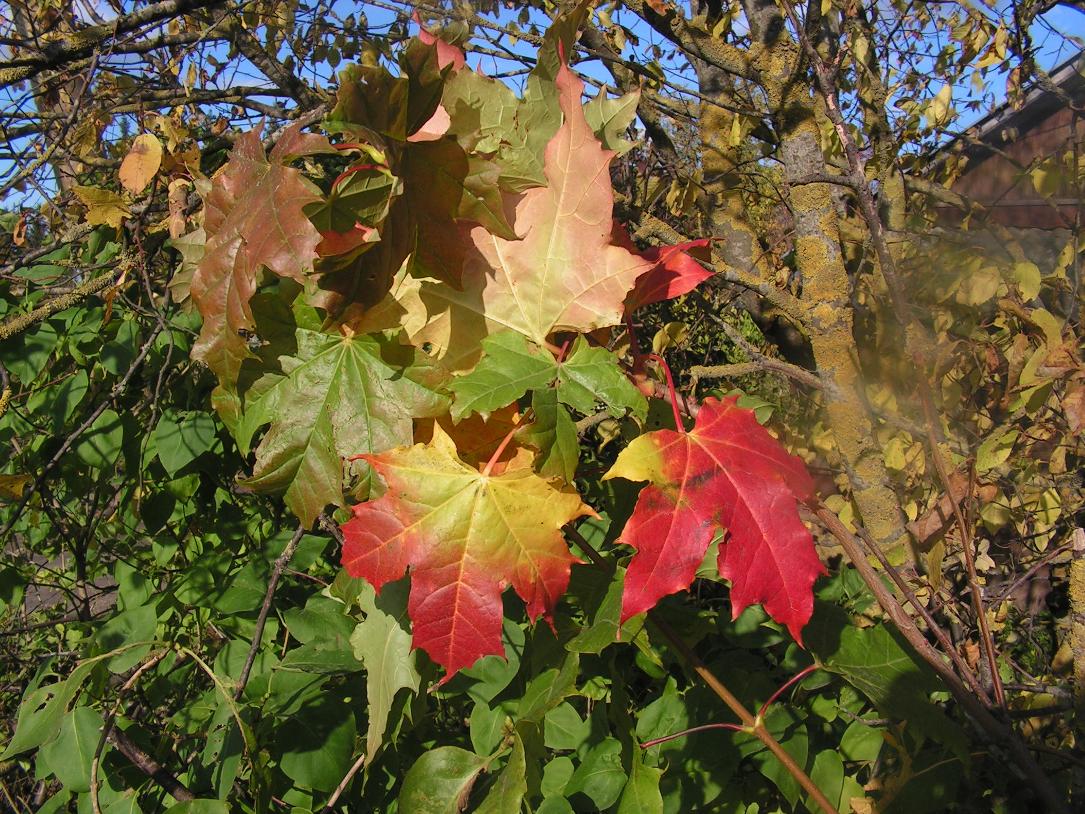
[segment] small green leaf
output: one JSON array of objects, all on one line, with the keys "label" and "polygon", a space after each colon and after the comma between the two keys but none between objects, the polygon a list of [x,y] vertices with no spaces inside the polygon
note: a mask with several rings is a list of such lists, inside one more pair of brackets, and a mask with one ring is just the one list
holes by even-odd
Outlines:
[{"label": "small green leaf", "polygon": [[577,338],[569,355],[559,366],[559,400],[585,415],[593,412],[597,403],[602,403],[613,416],[622,416],[626,411],[643,421],[647,414],[647,400],[623,372],[614,353],[602,347],[591,347],[583,336]]},{"label": "small green leaf", "polygon": [[111,672],[122,673],[130,669],[146,656],[150,650],[151,642],[154,638],[158,620],[155,608],[151,605],[145,605],[116,614],[98,629],[95,638],[101,651],[112,651],[123,647],[147,642],[139,646],[128,647],[121,653],[108,660],[108,667]]},{"label": "small green leaf", "polygon": [[851,723],[845,731],[840,742],[840,753],[849,760],[868,762],[876,760],[885,742],[881,730],[857,720]]},{"label": "small green leaf", "polygon": [[407,623],[407,584],[402,580],[385,586],[378,597],[370,584],[363,581],[358,600],[366,618],[357,625],[349,638],[354,654],[363,664],[367,673],[368,727],[366,738],[366,765],[372,761],[382,744],[392,706],[398,691],[404,689],[417,693],[420,687],[421,678],[417,668],[417,655],[412,649],[411,635]]},{"label": "small green leaf", "polygon": [[112,468],[120,453],[123,436],[123,425],[121,417],[114,410],[106,409],[97,418],[75,446],[74,450],[76,454],[85,464],[98,469],[107,470]]},{"label": "small green leaf", "polygon": [[65,680],[33,689],[25,695],[19,707],[15,733],[0,757],[1,762],[40,746],[55,737],[60,730],[72,702],[76,697],[99,659],[92,659],[80,663]]},{"label": "small green leaf", "polygon": [[486,415],[519,399],[531,390],[537,391],[555,384],[559,401],[584,414],[592,413],[600,402],[616,417],[628,411],[643,420],[647,413],[647,400],[624,374],[615,355],[604,348],[590,346],[583,337],[578,337],[568,357],[560,363],[548,352],[532,346],[522,334],[511,331],[502,331],[483,340],[484,358],[472,372],[456,379],[451,386],[456,398],[452,413],[454,420],[475,412]]},{"label": "small green leaf", "polygon": [[31,384],[45,367],[60,340],[60,335],[52,323],[46,321],[39,324],[35,329],[16,336],[0,344],[0,353],[8,370],[13,374],[25,385]]},{"label": "small green leaf", "polygon": [[230,807],[224,802],[218,800],[204,799],[196,799],[175,804],[167,810],[167,814],[230,814]]},{"label": "small green leaf", "polygon": [[637,750],[633,757],[631,774],[623,790],[616,814],[663,814],[663,802],[659,786],[663,772],[661,769],[648,767],[643,764],[643,753]]},{"label": "small green leaf", "polygon": [[472,709],[469,726],[472,746],[476,753],[482,755],[491,755],[502,739],[504,724],[508,717],[505,711],[499,706],[492,708],[483,701],[476,701]]},{"label": "small green leaf", "polygon": [[326,674],[349,673],[360,672],[364,667],[351,652],[339,647],[327,647],[317,644],[309,644],[290,650],[282,660],[278,669]]},{"label": "small green leaf", "polygon": [[349,640],[353,644],[352,635],[355,631],[355,622],[343,612],[344,608],[342,603],[326,597],[317,595],[310,597],[303,608],[291,608],[283,613],[283,620],[292,637],[302,644],[316,644],[328,647],[336,647],[345,646]]},{"label": "small green leaf", "polygon": [[544,768],[539,790],[541,791],[544,797],[563,797],[567,785],[575,770],[573,762],[568,756],[559,756],[549,761]]},{"label": "small green leaf", "polygon": [[589,750],[570,780],[566,790],[568,796],[580,791],[591,798],[599,810],[605,810],[615,803],[627,782],[627,777],[621,762],[621,743],[613,738],[608,738]]},{"label": "small green leaf", "polygon": [[84,706],[78,706],[67,713],[61,725],[58,736],[42,748],[42,757],[66,789],[75,792],[89,792],[92,760],[100,739],[103,722],[102,716],[97,710]]},{"label": "small green leaf", "polygon": [[502,646],[506,657],[494,655],[485,656],[469,668],[462,671],[460,675],[453,679],[452,685],[464,679],[469,680],[464,691],[474,699],[488,704],[513,681],[520,668],[520,654],[524,651],[525,637],[523,628],[510,619],[505,619],[502,626]]},{"label": "small green leaf", "polygon": [[354,714],[337,699],[327,698],[320,706],[306,706],[276,730],[276,740],[282,752],[279,764],[284,774],[302,786],[320,791],[331,792],[351,765],[356,730]]},{"label": "small green leaf", "polygon": [[618,98],[608,98],[605,89],[600,89],[599,94],[583,108],[588,124],[606,149],[612,150],[619,156],[624,154],[634,147],[634,143],[623,137],[635,117],[640,96],[639,92],[632,92]]},{"label": "small green leaf", "polygon": [[44,415],[49,417],[54,432],[60,432],[77,407],[82,401],[89,389],[89,379],[86,370],[78,370],[74,374],[51,386],[37,391],[28,399],[27,406],[28,411],[36,415]]},{"label": "small green leaf", "polygon": [[968,760],[967,740],[963,731],[930,700],[930,694],[941,687],[934,674],[882,624],[859,628],[853,626],[841,608],[817,602],[815,613],[804,634],[806,644],[828,670],[838,674],[868,697],[880,713],[905,721],[912,733],[927,737],[950,748],[963,762]]},{"label": "small green leaf", "polygon": [[115,338],[105,344],[102,348],[100,354],[100,360],[103,368],[114,376],[121,376],[129,369],[137,354],[140,345],[138,325],[135,320],[126,318],[119,322]]},{"label": "small green leaf", "polygon": [[535,809],[536,814],[574,814],[574,810],[570,804],[564,797],[558,796],[552,796],[545,798],[538,808]]},{"label": "small green leaf", "polygon": [[560,669],[551,668],[534,677],[529,683],[521,700],[517,715],[518,720],[536,723],[543,720],[548,711],[554,708],[566,697],[574,691],[579,668],[579,655],[575,653],[568,653],[565,658]]},{"label": "small green leaf", "polygon": [[512,331],[503,331],[483,339],[484,358],[472,372],[455,379],[450,388],[455,396],[451,417],[456,421],[475,412],[488,416],[492,411],[513,403],[529,391],[548,387],[557,375],[557,368],[553,358],[549,353],[532,346],[522,334]]},{"label": "small green leaf", "polygon": [[172,478],[183,468],[202,454],[211,450],[217,442],[215,423],[210,414],[204,413],[183,414],[176,417],[167,413],[163,415],[155,429],[153,436],[158,457],[168,475]]},{"label": "small green leaf", "polygon": [[507,763],[481,804],[476,810],[476,814],[513,814],[520,811],[522,801],[527,790],[525,749],[521,737],[517,733],[513,740],[513,749]]},{"label": "small green leaf", "polygon": [[579,598],[586,619],[584,626],[576,636],[566,643],[566,649],[581,653],[598,653],[618,640],[618,636],[625,569],[619,568],[614,575],[606,574],[595,568],[581,568],[573,567],[569,592]]},{"label": "small green leaf", "polygon": [[590,723],[582,719],[579,714],[571,704],[564,702],[548,712],[544,720],[544,742],[548,748],[558,750],[576,750],[586,741],[590,733]]},{"label": "small green leaf", "polygon": [[47,800],[36,810],[36,814],[57,814],[68,811],[68,804],[71,797],[71,792],[67,789],[62,789],[53,795]]},{"label": "small green leaf", "polygon": [[472,788],[479,774],[489,764],[488,760],[458,747],[444,746],[427,752],[418,759],[407,773],[398,800],[399,814],[459,814],[465,807]]},{"label": "small green leaf", "polygon": [[980,445],[976,454],[976,471],[980,473],[988,471],[1001,465],[1009,458],[1019,434],[1014,428],[1000,432],[997,432],[987,437]]},{"label": "small green leaf", "polygon": [[[844,783],[844,767],[839,754],[835,750],[829,749],[820,752],[816,755],[813,768],[810,773],[810,779],[833,805],[840,811],[842,801],[846,806],[846,801],[841,800]],[[817,810],[817,806],[811,797],[807,799],[807,807],[812,811]],[[845,811],[851,807],[845,807]]]},{"label": "small green leaf", "polygon": [[500,169],[494,161],[471,155],[468,160],[468,171],[463,180],[463,195],[457,213],[457,217],[474,221],[485,227],[490,233],[508,240],[514,240],[518,237],[509,223],[504,207],[499,182]]},{"label": "small green leaf", "polygon": [[579,461],[579,443],[574,422],[565,407],[558,403],[557,391],[549,388],[534,391],[532,405],[535,418],[534,422],[517,433],[521,442],[538,450],[539,454],[535,464],[536,471],[545,478],[560,478],[569,484],[573,481]]}]

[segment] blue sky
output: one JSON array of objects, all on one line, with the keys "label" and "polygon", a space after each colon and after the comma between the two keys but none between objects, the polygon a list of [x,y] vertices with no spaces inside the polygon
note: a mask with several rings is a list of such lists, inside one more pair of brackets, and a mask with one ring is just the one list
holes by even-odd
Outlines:
[{"label": "blue sky", "polygon": [[[1057,5],[1032,26],[1032,36],[1037,47],[1039,67],[1049,70],[1066,60],[1082,47],[1081,37],[1085,32],[1085,13]],[[668,57],[668,42],[633,15],[619,11],[613,14],[614,21],[626,25],[631,35],[622,55],[643,65],[656,58],[668,81],[668,93],[696,87],[695,77],[680,58]],[[987,71],[981,89],[966,83],[954,88],[954,103],[960,115],[954,126],[962,129],[1005,98],[1005,75],[993,68]],[[341,19],[352,13],[365,15],[371,32],[384,34],[397,18],[394,12],[372,4],[335,0],[330,12]],[[228,71],[210,71],[205,87],[224,87],[261,84],[262,76],[243,60],[238,60]],[[501,77],[514,86],[521,84],[523,65],[493,56],[472,54],[468,60],[470,66]],[[607,83],[610,78],[605,66],[597,60],[579,62],[578,69],[595,82]],[[324,62],[305,75],[307,80],[323,85],[332,81],[335,70]],[[25,193],[11,193],[5,207],[35,204],[41,198],[32,189]],[[522,8],[513,2],[496,19],[503,25],[517,24]],[[529,28],[533,23],[541,32],[547,21],[541,13],[530,9],[527,13]],[[531,56],[534,47],[522,41],[510,47],[514,53]],[[103,0],[78,0],[93,3],[101,15],[108,18],[112,14]],[[981,3],[974,6],[992,15],[1009,7],[1007,0],[1001,0],[994,9],[987,10]],[[11,162],[0,159],[0,183],[11,170]],[[226,56],[222,46],[202,51],[204,60],[208,55]],[[934,76],[926,93],[933,95],[943,86]],[[966,109],[968,99],[983,100],[975,112]],[[931,46],[936,47],[944,32],[931,31]],[[135,121],[130,118],[113,126],[135,128]],[[185,75],[194,56],[181,64],[181,76]],[[12,108],[16,101],[9,96],[1,103]],[[134,56],[130,61],[134,68],[140,63]]]}]

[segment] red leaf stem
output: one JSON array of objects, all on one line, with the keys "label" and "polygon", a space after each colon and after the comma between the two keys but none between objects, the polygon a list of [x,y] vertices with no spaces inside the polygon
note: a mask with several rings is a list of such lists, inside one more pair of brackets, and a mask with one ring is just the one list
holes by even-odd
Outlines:
[{"label": "red leaf stem", "polygon": [[489,476],[493,468],[512,439],[515,434],[520,428],[518,424],[507,433],[490,458],[482,471],[483,476]]},{"label": "red leaf stem", "polygon": [[712,723],[693,727],[639,744],[641,749],[647,749],[657,745],[703,731],[719,729],[724,729],[739,732],[747,732],[746,728],[738,724],[726,723]]},{"label": "red leaf stem", "polygon": [[684,434],[686,430],[680,414],[676,390],[672,374],[668,364],[663,357],[658,354],[650,353],[644,357],[658,362],[662,368],[665,375],[666,380],[677,431]]},{"label": "red leaf stem", "polygon": [[333,189],[343,180],[350,175],[354,173],[366,170],[375,170],[384,169],[380,165],[370,164],[360,164],[348,168],[341,173],[333,182],[332,187]]},{"label": "red leaf stem", "polygon": [[811,664],[791,678],[776,690],[764,703],[760,708],[757,715],[759,719],[763,717],[769,706],[773,703],[790,687],[794,685],[812,673],[819,669],[819,665],[815,664]]}]

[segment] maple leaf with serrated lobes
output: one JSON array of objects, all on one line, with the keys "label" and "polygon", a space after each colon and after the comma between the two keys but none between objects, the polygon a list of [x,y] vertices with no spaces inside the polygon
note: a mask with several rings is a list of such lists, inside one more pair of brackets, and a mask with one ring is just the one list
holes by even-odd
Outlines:
[{"label": "maple leaf with serrated lobes", "polygon": [[296,169],[285,166],[290,159],[311,154],[334,151],[324,136],[301,134],[299,125],[293,125],[279,138],[269,156],[265,155],[258,129],[243,133],[237,140],[225,169],[216,177],[205,203],[204,227],[207,235],[206,248],[191,281],[191,296],[204,320],[200,335],[192,349],[192,357],[207,364],[220,380],[213,402],[229,425],[237,421],[238,405],[234,388],[243,359],[251,355],[244,335],[254,327],[250,301],[255,293],[262,267],[278,276],[303,282],[311,270],[321,235],[305,215],[304,207],[321,199],[320,191]]},{"label": "maple leaf with serrated lobes", "polygon": [[296,326],[296,353],[277,359],[282,373],[267,371],[245,395],[245,410],[239,421],[236,436],[240,447],[246,451],[255,432],[266,423],[270,427],[256,450],[253,476],[244,483],[259,492],[283,492],[287,507],[308,526],[328,504],[341,504],[345,482],[342,459],[362,449],[382,451],[412,440],[412,418],[438,414],[444,410],[448,400],[410,377],[411,370],[386,359],[379,336],[323,334],[314,310],[306,309],[307,323]]},{"label": "maple leaf with serrated lobes", "polygon": [[615,354],[604,348],[590,346],[584,337],[577,337],[569,353],[559,360],[548,351],[531,346],[521,334],[508,331],[492,335],[483,341],[484,358],[474,371],[454,380],[450,387],[456,398],[451,414],[454,421],[474,412],[485,414],[512,403],[529,391],[555,386],[562,402],[585,414],[592,412],[600,401],[616,417],[628,410],[643,420],[647,412],[647,401],[623,372]]},{"label": "maple leaf with serrated lobes", "polygon": [[786,626],[801,645],[801,632],[813,611],[812,584],[825,570],[816,553],[812,537],[798,516],[797,503],[814,497],[814,485],[801,460],[787,452],[757,421],[753,412],[739,407],[734,397],[721,400],[710,398],[703,401],[693,428],[688,434],[664,429],[637,437],[621,454],[603,479],[618,477],[633,481],[648,481],[618,541],[637,549],[626,574],[621,621],[653,608],[662,597],[689,587],[717,529],[722,526],[730,535],[720,546],[718,571],[731,582],[732,611],[735,618],[750,604],[761,603],[770,616]]},{"label": "maple leaf with serrated lobes", "polygon": [[577,517],[596,514],[574,493],[560,490],[533,472],[531,452],[522,449],[498,476],[465,465],[448,435],[436,424],[431,442],[363,456],[386,484],[386,493],[379,499],[353,506],[353,518],[342,526],[344,540],[342,563],[351,576],[364,578],[378,590],[410,569],[411,583],[408,608],[413,630],[413,644],[446,670],[444,682],[485,655],[502,655],[502,590],[510,584],[526,604],[529,618],[549,617],[568,584],[570,567],[576,561],[564,540],[560,528]]},{"label": "maple leaf with serrated lobes", "polygon": [[608,169],[614,153],[604,149],[587,123],[581,101],[583,83],[562,63],[555,80],[564,121],[545,149],[546,187],[531,188],[517,200],[512,223],[519,240],[508,240],[479,225],[468,232],[461,289],[431,280],[403,280],[394,295],[407,312],[404,324],[416,346],[427,342],[438,357],[444,357],[450,370],[469,370],[478,359],[479,344],[486,335],[505,329],[514,330],[542,347],[555,329],[585,332],[621,322],[625,298],[637,279],[653,264],[611,240],[613,193]]}]

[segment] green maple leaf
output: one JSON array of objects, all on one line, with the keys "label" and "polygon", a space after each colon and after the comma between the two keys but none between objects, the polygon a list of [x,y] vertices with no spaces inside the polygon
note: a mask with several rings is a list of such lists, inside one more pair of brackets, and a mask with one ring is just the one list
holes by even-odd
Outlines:
[{"label": "green maple leaf", "polygon": [[555,386],[558,400],[584,414],[594,411],[596,404],[601,403],[616,417],[628,411],[643,419],[647,411],[647,400],[623,373],[614,354],[604,348],[590,346],[583,337],[578,337],[567,357],[559,363],[551,353],[529,344],[521,334],[506,330],[483,340],[484,358],[472,372],[454,380],[451,388],[455,396],[452,415],[455,420],[474,412],[486,415],[517,400],[529,391]]},{"label": "green maple leaf", "polygon": [[566,407],[559,403],[557,392],[552,389],[535,390],[532,398],[533,422],[516,433],[519,441],[538,450],[539,454],[535,462],[536,471],[545,478],[559,478],[568,483],[572,483],[579,461],[579,441],[574,423]]},{"label": "green maple leaf", "polygon": [[397,692],[402,688],[418,693],[422,679],[417,668],[417,655],[412,651],[411,638],[406,619],[407,585],[401,582],[390,585],[378,596],[371,585],[363,583],[358,601],[366,616],[357,626],[350,639],[354,654],[364,664],[367,674],[366,689],[368,705],[368,722],[365,765],[371,764],[383,742],[388,720]]},{"label": "green maple leaf", "polygon": [[595,98],[585,105],[585,116],[589,125],[606,148],[614,151],[619,157],[633,148],[634,143],[623,137],[635,117],[639,99],[639,92],[632,92],[617,98],[608,98],[605,89],[601,89]]},{"label": "green maple leaf", "polygon": [[[302,306],[294,308],[297,321],[292,344],[280,332],[261,356],[273,358],[279,369],[260,376],[245,394],[245,410],[238,427],[237,438],[242,450],[247,450],[256,431],[265,424],[270,426],[256,450],[254,473],[245,483],[258,491],[283,492],[288,507],[307,525],[329,504],[340,504],[345,487],[344,459],[365,452],[377,452],[411,442],[413,418],[438,415],[447,407],[447,399],[409,377],[410,357],[402,365],[387,361],[388,354],[403,351],[373,335],[344,335],[323,333],[315,310]],[[357,474],[364,474],[364,466],[353,465]]]},{"label": "green maple leaf", "polygon": [[505,83],[469,70],[459,70],[446,81],[442,103],[451,118],[450,131],[469,152],[495,155],[494,162],[498,167],[500,188],[514,192],[521,192],[547,184],[543,157],[546,146],[561,125],[562,117],[556,80],[562,64],[561,54],[571,54],[579,31],[588,14],[587,5],[582,4],[557,18],[547,31],[534,68],[529,75],[523,99],[518,99]]}]

